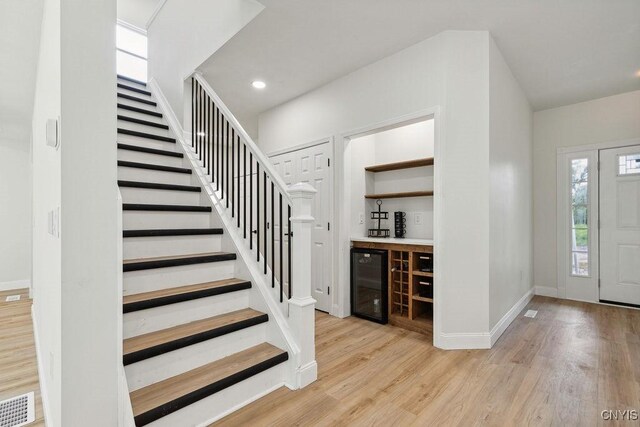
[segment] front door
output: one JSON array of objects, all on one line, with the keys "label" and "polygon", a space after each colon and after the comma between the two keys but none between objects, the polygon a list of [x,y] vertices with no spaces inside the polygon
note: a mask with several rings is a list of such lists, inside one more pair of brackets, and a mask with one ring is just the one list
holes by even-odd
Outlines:
[{"label": "front door", "polygon": [[[330,152],[331,146],[328,142],[270,157],[272,163],[287,185],[302,182],[308,183],[318,191],[314,196],[313,209],[314,222],[312,232],[312,261],[311,265],[312,285],[312,297],[317,300],[316,308],[323,311],[329,312],[331,308],[331,298],[330,293],[332,276],[330,218],[331,197]],[[295,237],[293,243],[295,248]]]},{"label": "front door", "polygon": [[622,148],[600,150],[600,301],[640,305],[640,145]]}]

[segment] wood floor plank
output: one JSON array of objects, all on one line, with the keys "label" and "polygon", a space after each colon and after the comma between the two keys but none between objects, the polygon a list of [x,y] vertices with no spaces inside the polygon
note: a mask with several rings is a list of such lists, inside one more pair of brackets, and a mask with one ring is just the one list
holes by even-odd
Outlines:
[{"label": "wood floor plank", "polygon": [[519,425],[538,426],[587,426],[604,425],[599,414],[604,409],[640,408],[640,311],[536,296],[525,309],[539,310],[535,319],[524,318],[521,313],[491,350],[444,351],[435,348],[420,334],[355,318],[340,319],[318,312],[316,316],[316,355],[319,372],[317,381],[304,389],[295,391],[282,388],[217,422],[214,426],[363,426],[376,425],[421,426],[430,425],[489,426]]},{"label": "wood floor plank", "polygon": [[[32,301],[29,297],[28,289],[20,289],[0,292],[0,401],[33,391],[35,396],[35,422],[28,425],[32,427],[43,427],[45,424],[42,404],[31,312]],[[21,295],[21,300],[16,302],[6,302],[5,298],[10,295]]]}]

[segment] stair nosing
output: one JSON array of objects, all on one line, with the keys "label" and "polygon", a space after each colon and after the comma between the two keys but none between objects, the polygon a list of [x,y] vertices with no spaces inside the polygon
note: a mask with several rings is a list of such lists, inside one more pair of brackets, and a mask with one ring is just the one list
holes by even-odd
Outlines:
[{"label": "stair nosing", "polygon": [[173,173],[192,174],[192,170],[188,168],[175,167],[162,165],[151,164],[138,162],[127,161],[123,160],[118,160],[118,166],[122,167],[126,167],[142,169],[149,170],[154,170]]},{"label": "stair nosing", "polygon": [[177,411],[214,394],[222,391],[230,387],[289,360],[288,352],[282,350],[282,352],[259,362],[247,368],[237,371],[230,375],[220,379],[201,388],[166,402],[156,407],[134,417],[136,426],[144,426],[165,416]]},{"label": "stair nosing", "polygon": [[148,96],[152,96],[151,92],[144,89],[137,88],[133,86],[127,85],[123,83],[117,83],[117,88],[127,90],[138,93]]},{"label": "stair nosing", "polygon": [[198,212],[207,213],[212,211],[211,206],[187,205],[156,204],[130,203],[123,203],[123,211],[151,211],[174,212]]},{"label": "stair nosing", "polygon": [[[185,335],[160,344],[156,344],[134,352],[123,354],[123,364],[126,366],[173,351],[193,345],[254,326],[268,322],[268,314],[256,311],[256,315],[244,319],[231,322],[199,332]],[[143,335],[151,335],[166,330],[161,330]],[[219,316],[231,315],[236,312],[230,312]],[[191,322],[186,324],[177,326],[189,326]],[[211,318],[201,320],[210,320]]]},{"label": "stair nosing", "polygon": [[176,139],[171,137],[166,137],[161,135],[157,135],[145,132],[138,131],[127,129],[121,128],[117,128],[117,133],[119,134],[138,137],[143,138],[156,140],[169,143],[176,143]]},{"label": "stair nosing", "polygon": [[151,148],[134,145],[118,142],[116,148],[124,150],[140,152],[150,154],[161,155],[169,157],[184,158],[184,154],[182,153],[165,150]]},{"label": "stair nosing", "polygon": [[[252,285],[250,281],[246,280],[242,280],[234,283],[230,283],[192,291],[176,293],[127,303],[123,303],[123,314],[164,306],[182,302],[190,301],[199,299],[243,290],[250,289]],[[181,289],[181,287],[176,287],[175,290]],[[145,295],[143,293],[136,295]]]},{"label": "stair nosing", "polygon": [[173,184],[155,183],[139,181],[122,180],[118,180],[118,185],[121,187],[133,188],[148,189],[163,190],[174,191],[191,192],[195,192],[200,193],[202,189],[198,186],[182,185]]},{"label": "stair nosing", "polygon": [[117,120],[119,120],[137,124],[147,126],[158,128],[162,129],[169,130],[169,126],[161,123],[157,123],[150,121],[122,115],[118,114],[120,115],[117,115]]},{"label": "stair nosing", "polygon": [[138,261],[125,261],[123,264],[123,272],[129,272],[174,267],[199,264],[211,263],[237,260],[236,254],[231,252],[216,252],[214,253],[206,254],[186,255],[162,259],[152,259],[146,260],[142,259]]},{"label": "stair nosing", "polygon": [[151,229],[123,230],[123,238],[149,237],[185,236],[206,235],[219,235],[223,234],[222,228],[198,228],[194,229]]},{"label": "stair nosing", "polygon": [[160,118],[164,117],[163,116],[163,114],[159,112],[149,110],[125,104],[117,103],[117,108],[121,108],[122,109],[152,116]]},{"label": "stair nosing", "polygon": [[157,103],[154,101],[148,100],[130,95],[117,92],[117,97],[129,100],[134,102],[138,102],[144,104],[152,106],[157,107]]},{"label": "stair nosing", "polygon": [[139,84],[145,87],[147,87],[147,83],[146,83],[142,81],[138,80],[122,75],[117,74],[117,79],[119,79],[134,83]]}]

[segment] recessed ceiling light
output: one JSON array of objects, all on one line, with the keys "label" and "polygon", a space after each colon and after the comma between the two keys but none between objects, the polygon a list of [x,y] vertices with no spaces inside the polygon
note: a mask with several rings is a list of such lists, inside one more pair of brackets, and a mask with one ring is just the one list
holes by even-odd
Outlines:
[{"label": "recessed ceiling light", "polygon": [[639,70],[635,73],[637,77],[640,77],[640,70]]},{"label": "recessed ceiling light", "polygon": [[265,82],[257,80],[252,82],[252,86],[256,89],[264,89],[266,86]]}]

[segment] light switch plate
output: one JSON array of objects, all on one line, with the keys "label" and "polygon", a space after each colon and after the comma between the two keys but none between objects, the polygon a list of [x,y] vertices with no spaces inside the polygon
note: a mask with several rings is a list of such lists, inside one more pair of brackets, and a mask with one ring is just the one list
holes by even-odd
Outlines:
[{"label": "light switch plate", "polygon": [[414,224],[417,225],[422,225],[423,221],[423,213],[421,212],[415,212],[414,215]]}]

